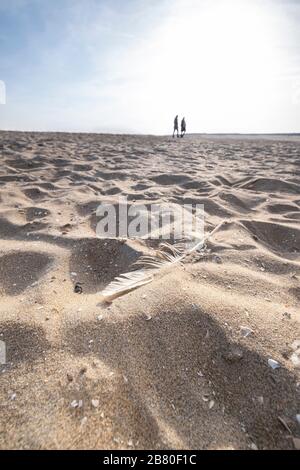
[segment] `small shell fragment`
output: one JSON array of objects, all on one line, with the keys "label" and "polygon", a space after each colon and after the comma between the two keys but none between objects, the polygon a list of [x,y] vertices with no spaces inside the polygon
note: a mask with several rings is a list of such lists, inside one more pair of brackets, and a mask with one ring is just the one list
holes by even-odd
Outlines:
[{"label": "small shell fragment", "polygon": [[280,368],[281,366],[278,362],[272,359],[269,359],[268,361],[268,365],[274,370]]},{"label": "small shell fragment", "polygon": [[286,430],[291,434],[292,434],[292,432],[286,420],[287,419],[281,418],[279,415],[278,419],[279,421]]},{"label": "small shell fragment", "polygon": [[73,408],[81,408],[83,405],[83,401],[81,400],[73,400],[70,405]]},{"label": "small shell fragment", "polygon": [[294,352],[291,356],[290,359],[292,362],[294,366],[294,367],[299,368],[300,368],[300,357],[298,353]]},{"label": "small shell fragment", "polygon": [[298,438],[293,438],[293,443],[296,450],[300,450],[300,439]]},{"label": "small shell fragment", "polygon": [[240,329],[241,335],[245,338],[246,338],[255,332],[250,328],[248,327],[241,326]]},{"label": "small shell fragment", "polygon": [[297,351],[298,348],[300,348],[300,340],[296,340],[291,344],[291,348],[295,351]]}]

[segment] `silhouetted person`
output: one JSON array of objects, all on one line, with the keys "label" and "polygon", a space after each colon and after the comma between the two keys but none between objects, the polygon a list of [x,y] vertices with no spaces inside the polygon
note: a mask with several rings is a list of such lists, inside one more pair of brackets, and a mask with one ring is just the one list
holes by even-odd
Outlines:
[{"label": "silhouetted person", "polygon": [[182,139],[185,134],[186,132],[186,122],[184,117],[181,122],[181,137]]},{"label": "silhouetted person", "polygon": [[175,135],[175,132],[177,132],[177,137],[179,137],[178,119],[178,115],[177,115],[174,120],[174,124],[173,139]]}]

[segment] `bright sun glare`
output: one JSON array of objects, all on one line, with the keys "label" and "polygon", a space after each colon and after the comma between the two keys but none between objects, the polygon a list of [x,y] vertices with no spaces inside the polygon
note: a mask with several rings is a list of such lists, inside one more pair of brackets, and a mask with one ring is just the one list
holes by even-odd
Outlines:
[{"label": "bright sun glare", "polygon": [[[153,63],[149,63],[149,80],[152,84],[152,91],[164,101],[167,108],[173,107],[195,120],[197,112],[204,116],[207,127],[224,129],[224,117],[239,130],[239,121],[242,116],[245,129],[253,127],[254,118],[259,121],[260,107],[271,109],[273,88],[276,84],[276,77],[280,68],[280,58],[273,46],[276,40],[272,26],[272,13],[266,1],[246,0],[199,1],[179,0],[178,9],[162,28],[157,38],[157,55]],[[176,106],[174,107],[174,97],[176,97]],[[228,133],[233,129],[227,128]]]}]

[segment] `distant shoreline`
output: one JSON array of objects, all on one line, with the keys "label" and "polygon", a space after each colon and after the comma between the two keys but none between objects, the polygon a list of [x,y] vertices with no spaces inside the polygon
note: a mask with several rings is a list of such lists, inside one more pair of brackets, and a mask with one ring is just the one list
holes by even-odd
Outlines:
[{"label": "distant shoreline", "polygon": [[[53,130],[49,131],[31,130],[33,131],[23,130],[10,130],[0,129],[0,134],[7,133],[37,134],[64,134],[93,135],[135,137],[170,137],[172,133],[168,134],[155,134],[133,133],[127,132],[122,133],[114,132],[106,132],[72,131],[57,131]],[[300,137],[300,132],[298,133],[290,132],[292,133],[198,133],[195,132],[191,133],[187,133],[185,138],[192,137],[234,137],[259,137],[257,138],[266,137]]]}]

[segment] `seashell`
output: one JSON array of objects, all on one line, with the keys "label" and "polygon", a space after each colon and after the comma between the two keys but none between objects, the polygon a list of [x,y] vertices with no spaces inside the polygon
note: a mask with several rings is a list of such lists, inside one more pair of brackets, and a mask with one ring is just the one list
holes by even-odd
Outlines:
[{"label": "seashell", "polygon": [[274,370],[280,368],[281,366],[278,362],[272,359],[269,359],[268,361],[268,365]]},{"label": "seashell", "polygon": [[240,327],[241,335],[245,338],[246,338],[255,332],[251,329],[252,328],[242,326]]},{"label": "seashell", "polygon": [[300,368],[300,359],[299,355],[295,352],[291,355],[290,359],[292,362],[294,366],[294,367],[299,368]]},{"label": "seashell", "polygon": [[300,340],[296,340],[291,344],[291,348],[295,351],[297,351],[298,348],[300,348]]}]

